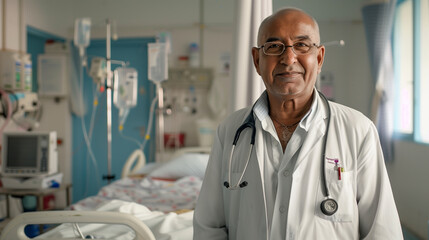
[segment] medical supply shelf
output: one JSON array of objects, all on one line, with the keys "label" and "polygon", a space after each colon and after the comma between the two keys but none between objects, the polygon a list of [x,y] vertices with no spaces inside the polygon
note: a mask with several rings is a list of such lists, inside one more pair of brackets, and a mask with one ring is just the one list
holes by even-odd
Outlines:
[{"label": "medical supply shelf", "polygon": [[186,89],[192,86],[196,88],[203,89],[209,89],[213,78],[213,73],[212,69],[206,68],[170,68],[168,77],[170,78],[166,81],[162,82],[162,87],[166,89],[171,89],[173,88],[178,89],[182,88]]},{"label": "medical supply shelf", "polygon": [[7,213],[6,218],[9,218],[10,216],[9,196],[18,197],[31,196],[35,196],[37,200],[37,206],[36,210],[38,211],[42,211],[43,209],[43,197],[51,194],[59,192],[64,191],[66,195],[66,205],[69,206],[71,202],[71,196],[70,192],[71,190],[72,184],[61,184],[60,187],[56,188],[36,189],[10,189],[1,187],[0,190],[0,195],[5,195],[6,197],[6,207]]}]

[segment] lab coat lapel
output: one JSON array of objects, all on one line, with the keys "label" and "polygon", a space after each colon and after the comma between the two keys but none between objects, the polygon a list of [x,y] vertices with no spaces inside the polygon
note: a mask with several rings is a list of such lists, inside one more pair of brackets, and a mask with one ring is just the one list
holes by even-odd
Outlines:
[{"label": "lab coat lapel", "polygon": [[255,139],[255,147],[256,157],[257,159],[260,172],[260,175],[263,188],[264,188],[264,158],[265,152],[263,141],[264,141],[263,136],[263,134],[261,130],[260,122],[258,121],[257,120],[256,127],[257,129]]},{"label": "lab coat lapel", "polygon": [[[322,144],[324,138],[326,127],[327,118],[326,103],[322,101],[320,96],[317,96],[318,106],[316,114],[312,124],[311,125],[305,140],[301,148],[296,164],[295,169],[297,169],[302,161],[307,158],[310,153],[316,148],[316,144]],[[316,159],[320,160],[321,155],[315,154],[320,157]],[[323,154],[322,152],[319,154]]]},{"label": "lab coat lapel", "polygon": [[[325,131],[326,127],[323,120],[321,118],[317,123],[312,126],[307,135],[306,139],[303,144],[298,157],[295,168],[297,169],[302,161],[307,158],[310,153],[315,149],[315,145],[317,144],[321,144],[323,139],[324,133],[324,129]],[[317,159],[320,160],[320,158]]]}]

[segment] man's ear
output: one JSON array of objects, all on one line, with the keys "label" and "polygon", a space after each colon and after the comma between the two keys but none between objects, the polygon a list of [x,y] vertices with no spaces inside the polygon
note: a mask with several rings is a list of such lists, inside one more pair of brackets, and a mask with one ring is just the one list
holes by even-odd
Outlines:
[{"label": "man's ear", "polygon": [[325,48],[323,45],[318,48],[317,62],[318,60],[318,73],[320,73],[323,65],[325,52]]},{"label": "man's ear", "polygon": [[255,68],[258,74],[261,75],[260,73],[259,58],[260,60],[259,49],[255,47],[252,48],[252,53],[253,61]]}]

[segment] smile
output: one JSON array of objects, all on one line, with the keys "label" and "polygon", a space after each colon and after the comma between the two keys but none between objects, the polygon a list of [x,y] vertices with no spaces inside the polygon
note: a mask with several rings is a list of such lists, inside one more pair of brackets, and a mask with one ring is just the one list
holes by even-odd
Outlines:
[{"label": "smile", "polygon": [[285,79],[289,79],[294,78],[302,77],[303,74],[299,72],[282,72],[284,73],[279,73],[274,75],[275,78]]}]

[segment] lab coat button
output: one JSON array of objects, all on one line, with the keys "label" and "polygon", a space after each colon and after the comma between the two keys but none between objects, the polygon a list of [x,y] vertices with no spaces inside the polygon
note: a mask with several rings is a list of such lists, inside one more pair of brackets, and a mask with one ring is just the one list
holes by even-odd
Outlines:
[{"label": "lab coat button", "polygon": [[286,210],[287,209],[283,206],[279,206],[281,207],[279,209],[280,213],[284,213]]},{"label": "lab coat button", "polygon": [[291,173],[289,170],[285,170],[283,173],[284,177],[288,177]]}]

